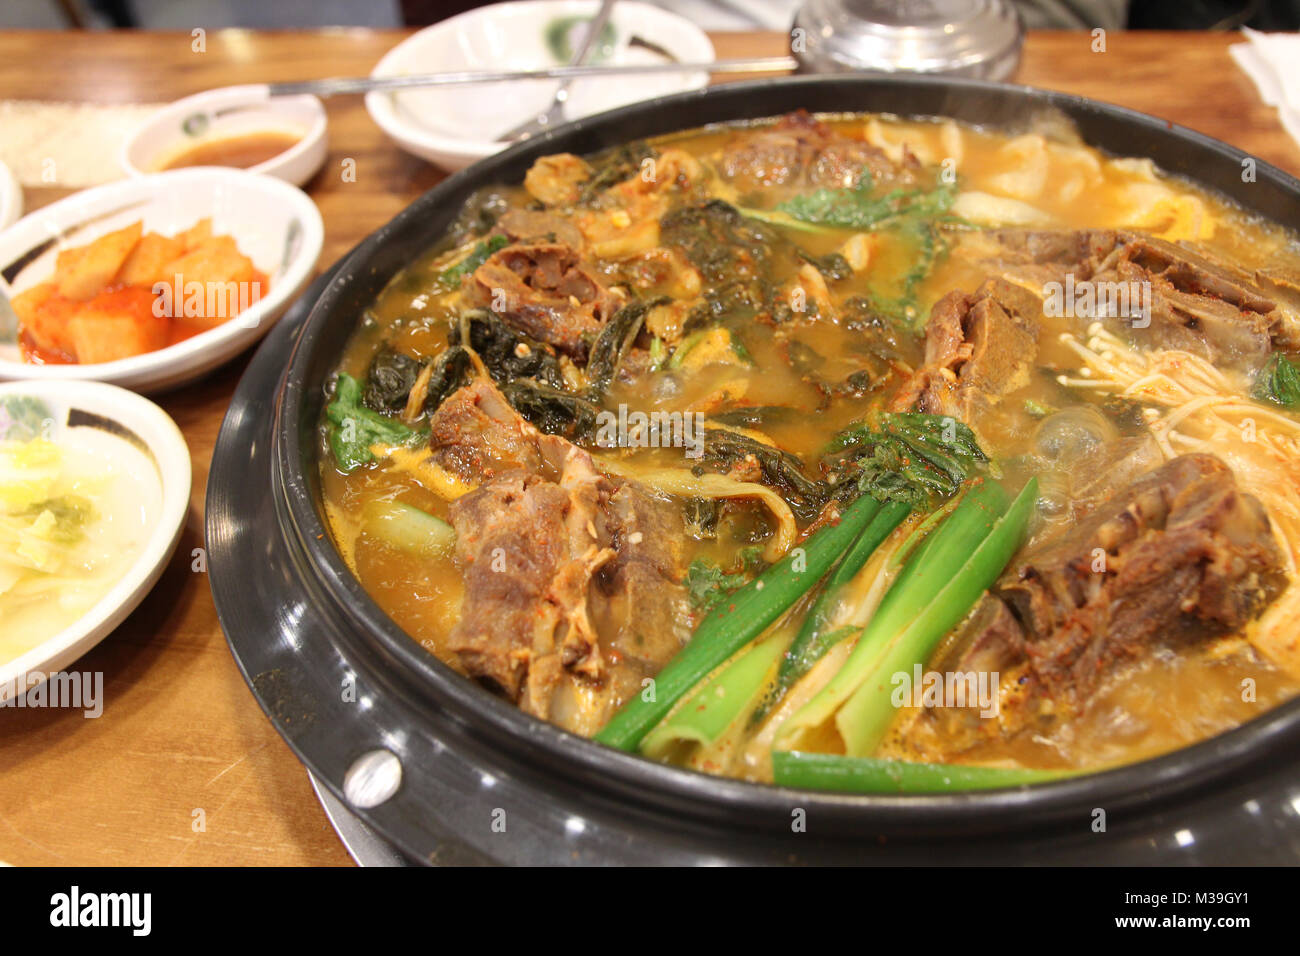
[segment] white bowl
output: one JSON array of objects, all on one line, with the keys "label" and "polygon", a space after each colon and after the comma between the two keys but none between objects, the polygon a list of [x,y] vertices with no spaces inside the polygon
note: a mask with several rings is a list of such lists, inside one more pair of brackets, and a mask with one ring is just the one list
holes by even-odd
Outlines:
[{"label": "white bowl", "polygon": [[[366,94],[366,106],[373,120],[405,150],[451,171],[462,168],[508,146],[496,138],[548,109],[559,83],[553,80],[531,80]],[[598,0],[529,0],[497,4],[468,11],[415,33],[384,56],[370,74],[378,77],[434,72],[532,69],[561,64],[547,46],[546,29],[562,19],[594,16]],[[625,0],[616,5],[610,21],[615,35],[612,63],[663,62],[663,57],[627,45],[633,35],[664,48],[681,62],[707,62],[715,59],[714,48],[705,33],[687,20],[646,3]],[[570,88],[565,117],[570,120],[642,100],[706,86],[710,76],[702,72],[689,74],[640,75],[622,79],[594,78],[575,81]]]},{"label": "white bowl", "polygon": [[21,186],[7,165],[0,161],[0,229],[4,229],[13,223],[21,216],[23,207],[23,195]]},{"label": "white bowl", "polygon": [[[328,148],[326,111],[318,98],[308,95],[271,97],[267,85],[245,85],[210,90],[175,101],[146,120],[122,145],[120,163],[133,177],[158,172],[163,164],[182,151],[203,143],[256,132],[285,132],[301,137],[292,147],[246,171],[272,176],[300,186],[307,182],[323,164]],[[193,117],[204,118],[195,124]]]},{"label": "white bowl", "polygon": [[[33,398],[45,403],[50,423],[48,437],[57,443],[94,440],[101,448],[121,442],[121,454],[131,456],[155,468],[159,494],[146,518],[152,527],[141,553],[119,581],[75,623],[7,662],[0,662],[0,701],[18,696],[52,672],[63,670],[115,629],[151,590],[172,556],[188,514],[191,486],[191,462],[186,442],[172,419],[151,401],[124,389],[99,382],[58,382],[11,383],[0,385],[0,404],[14,397]],[[70,423],[69,412],[80,412]],[[92,434],[79,438],[84,431]]]},{"label": "white bowl", "polygon": [[210,216],[214,233],[234,236],[240,248],[269,279],[270,290],[246,310],[211,329],[160,350],[105,363],[64,365],[25,364],[15,341],[0,342],[0,379],[91,379],[110,382],[141,391],[157,391],[187,382],[234,357],[266,333],[310,280],[323,246],[323,223],[314,202],[300,190],[280,180],[243,171],[208,167],[154,174],[86,190],[30,214],[0,234],[0,272],[7,273],[18,260],[55,236],[61,239],[11,277],[11,297],[50,277],[60,248],[83,246],[100,235],[142,219],[145,230],[173,235]]}]

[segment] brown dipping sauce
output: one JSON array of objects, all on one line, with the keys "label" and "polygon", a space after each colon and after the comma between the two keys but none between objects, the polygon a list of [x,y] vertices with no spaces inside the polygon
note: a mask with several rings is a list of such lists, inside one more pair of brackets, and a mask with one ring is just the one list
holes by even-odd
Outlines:
[{"label": "brown dipping sauce", "polygon": [[292,147],[302,139],[301,135],[282,131],[262,131],[223,138],[200,143],[181,152],[166,161],[159,167],[159,171],[199,166],[223,166],[246,169],[267,161]]}]

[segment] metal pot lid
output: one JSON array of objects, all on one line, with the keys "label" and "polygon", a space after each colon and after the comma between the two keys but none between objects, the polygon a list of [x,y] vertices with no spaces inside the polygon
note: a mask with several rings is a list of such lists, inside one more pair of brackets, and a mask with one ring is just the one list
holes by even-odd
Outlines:
[{"label": "metal pot lid", "polygon": [[1024,33],[1014,6],[1007,0],[808,0],[796,15],[792,47],[804,70],[815,72],[838,72],[853,71],[939,73],[1000,80],[1010,75],[1018,61]]}]

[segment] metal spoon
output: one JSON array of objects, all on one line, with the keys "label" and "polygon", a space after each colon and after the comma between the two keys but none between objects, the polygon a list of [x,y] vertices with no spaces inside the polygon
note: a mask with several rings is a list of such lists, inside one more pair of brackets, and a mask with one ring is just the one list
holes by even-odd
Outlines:
[{"label": "metal spoon", "polygon": [[308,94],[323,97],[338,95],[456,85],[481,84],[508,81],[546,79],[568,79],[704,72],[712,73],[788,72],[799,68],[795,57],[780,57],[762,57],[685,63],[681,62],[583,66],[564,66],[527,70],[501,71],[468,71],[382,77],[337,78],[264,84],[249,93],[256,96],[245,105],[226,107],[218,111],[199,111],[186,117],[182,125],[189,129],[202,130],[214,117],[244,110],[262,108],[269,97]]}]

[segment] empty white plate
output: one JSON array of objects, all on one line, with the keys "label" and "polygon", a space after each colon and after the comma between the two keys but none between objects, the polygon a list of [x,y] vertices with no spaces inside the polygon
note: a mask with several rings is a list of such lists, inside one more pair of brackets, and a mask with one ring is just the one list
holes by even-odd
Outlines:
[{"label": "empty white plate", "polygon": [[[529,0],[496,4],[463,13],[415,33],[384,56],[371,73],[376,77],[441,72],[524,70],[566,64],[572,56],[564,38],[573,38],[575,23],[596,13],[598,0]],[[405,150],[453,171],[506,148],[499,136],[545,111],[559,85],[555,80],[527,80],[366,94],[366,106],[373,120]],[[614,7],[607,35],[614,51],[608,63],[668,63],[663,51],[678,62],[709,62],[715,58],[713,46],[704,32],[689,21],[649,4],[625,0]],[[579,79],[571,85],[564,115],[569,120],[647,99],[708,85],[707,72]]]}]

